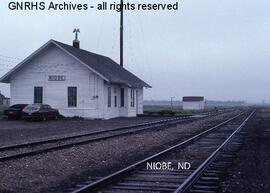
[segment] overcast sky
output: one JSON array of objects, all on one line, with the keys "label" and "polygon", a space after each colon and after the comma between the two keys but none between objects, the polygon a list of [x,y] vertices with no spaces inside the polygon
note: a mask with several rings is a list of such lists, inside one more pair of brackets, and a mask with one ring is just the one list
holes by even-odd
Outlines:
[{"label": "overcast sky", "polygon": [[[168,99],[172,96],[179,100],[185,95],[201,95],[211,100],[245,100],[251,102],[270,102],[270,17],[270,0],[181,0],[179,11],[134,11],[125,11],[125,67],[154,87],[145,91],[145,99]],[[23,59],[49,40],[53,39],[70,44],[74,37],[72,32],[75,27],[80,28],[81,32],[79,36],[81,43],[81,48],[108,56],[119,62],[119,13],[111,11],[96,11],[92,10],[84,11],[12,11],[7,8],[9,0],[1,0],[0,7],[1,28],[0,33],[0,77],[18,62],[16,58]],[[9,85],[0,84],[0,91],[9,96]],[[68,1],[69,2],[90,3],[94,5],[101,1],[95,0]],[[132,1],[149,3],[153,2],[165,3],[161,0],[151,1]],[[167,0],[166,3],[174,3],[174,0]]]}]

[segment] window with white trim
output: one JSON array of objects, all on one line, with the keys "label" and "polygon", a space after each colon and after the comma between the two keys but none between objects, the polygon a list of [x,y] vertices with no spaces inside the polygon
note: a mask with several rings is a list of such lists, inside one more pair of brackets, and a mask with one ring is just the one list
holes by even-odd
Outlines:
[{"label": "window with white trim", "polygon": [[121,107],[125,107],[125,89],[123,88],[121,88]]},{"label": "window with white trim", "polygon": [[110,109],[111,105],[111,97],[112,95],[111,91],[111,87],[108,87],[108,106]]},{"label": "window with white trim", "polygon": [[114,88],[114,107],[118,107],[118,102],[117,99],[118,101],[117,92],[117,88]]},{"label": "window with white trim", "polygon": [[43,103],[43,87],[34,87],[34,103]]},{"label": "window with white trim", "polygon": [[77,107],[77,87],[68,87],[68,107]]},{"label": "window with white trim", "polygon": [[130,90],[131,103],[131,107],[135,107],[135,90],[133,89]]}]

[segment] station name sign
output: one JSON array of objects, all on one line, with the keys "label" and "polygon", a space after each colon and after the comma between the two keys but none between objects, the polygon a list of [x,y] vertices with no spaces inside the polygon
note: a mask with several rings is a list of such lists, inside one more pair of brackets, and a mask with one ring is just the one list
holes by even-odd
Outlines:
[{"label": "station name sign", "polygon": [[48,81],[66,81],[66,76],[62,75],[49,75],[48,77]]}]

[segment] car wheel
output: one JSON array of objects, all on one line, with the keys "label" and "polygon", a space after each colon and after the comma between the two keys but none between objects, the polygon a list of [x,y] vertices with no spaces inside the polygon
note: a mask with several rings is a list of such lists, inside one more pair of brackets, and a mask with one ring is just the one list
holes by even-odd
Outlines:
[{"label": "car wheel", "polygon": [[46,121],[46,117],[43,113],[41,116],[41,120],[44,121]]}]

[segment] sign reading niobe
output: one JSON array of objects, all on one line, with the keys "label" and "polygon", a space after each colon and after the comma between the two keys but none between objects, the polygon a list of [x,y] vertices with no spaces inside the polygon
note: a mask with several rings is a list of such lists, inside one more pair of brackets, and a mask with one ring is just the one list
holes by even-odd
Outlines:
[{"label": "sign reading niobe", "polygon": [[62,75],[49,75],[48,77],[48,81],[66,81],[66,76]]}]

